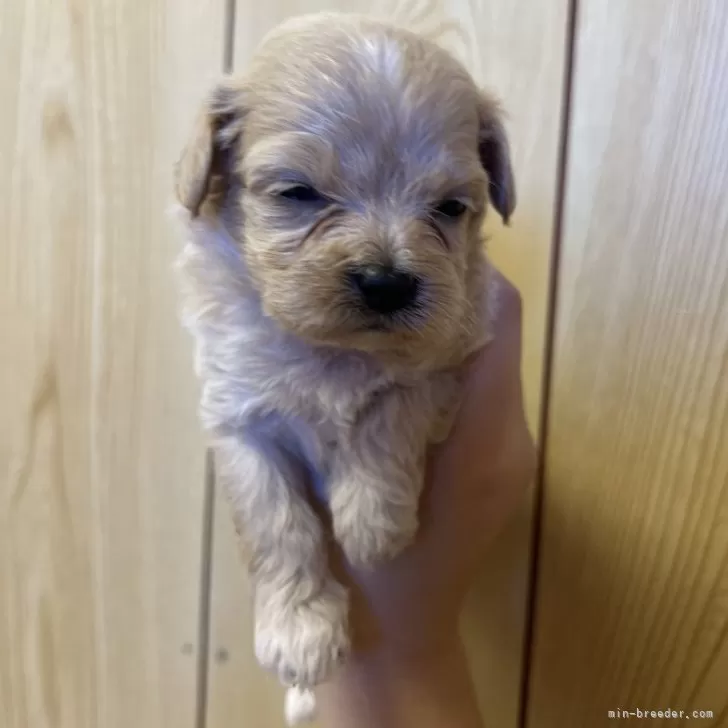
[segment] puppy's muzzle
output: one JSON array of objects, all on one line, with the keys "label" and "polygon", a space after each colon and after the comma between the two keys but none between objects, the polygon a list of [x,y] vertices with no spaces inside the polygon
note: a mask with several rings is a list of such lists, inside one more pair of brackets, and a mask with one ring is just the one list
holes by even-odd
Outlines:
[{"label": "puppy's muzzle", "polygon": [[353,270],[349,273],[350,281],[361,301],[367,309],[378,314],[391,314],[411,306],[416,300],[420,285],[418,278],[406,272],[384,265],[367,265]]}]

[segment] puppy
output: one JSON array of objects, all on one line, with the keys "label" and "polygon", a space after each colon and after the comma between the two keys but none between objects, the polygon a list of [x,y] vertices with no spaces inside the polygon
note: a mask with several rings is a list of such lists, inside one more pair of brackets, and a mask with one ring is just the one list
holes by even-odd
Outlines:
[{"label": "puppy", "polygon": [[467,356],[485,343],[492,301],[481,230],[488,199],[506,223],[516,202],[507,141],[496,104],[478,89],[467,71],[445,51],[415,34],[359,16],[329,14],[293,19],[265,38],[246,75],[222,79],[210,92],[176,169],[176,194],[187,228],[187,242],[179,261],[184,286],[185,322],[196,342],[196,370],[203,383],[201,415],[216,455],[219,477],[231,504],[236,527],[251,549],[256,658],[288,687],[287,712],[291,724],[309,716],[313,709],[312,687],[327,679],[349,648],[346,592],[328,570],[326,535],[309,501],[307,488],[313,483],[324,492],[336,539],[350,563],[367,568],[402,551],[414,538],[427,444],[445,438],[457,408],[460,370]]}]

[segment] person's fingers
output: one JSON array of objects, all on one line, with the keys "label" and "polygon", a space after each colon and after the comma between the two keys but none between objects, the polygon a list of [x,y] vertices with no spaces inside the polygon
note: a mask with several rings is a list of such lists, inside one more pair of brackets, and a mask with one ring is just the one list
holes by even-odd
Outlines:
[{"label": "person's fingers", "polygon": [[493,338],[479,353],[468,369],[464,385],[464,395],[450,438],[437,450],[439,459],[449,461],[447,467],[454,461],[460,461],[464,458],[471,460],[477,457],[474,453],[485,455],[494,447],[498,447],[500,432],[513,415],[521,411],[523,404],[520,372],[521,360],[521,327],[522,309],[520,295],[515,287],[499,274],[492,282],[499,287],[498,305],[493,326]]},{"label": "person's fingers", "polygon": [[495,316],[493,322],[496,335],[504,331],[508,331],[514,328],[520,330],[520,325],[522,314],[522,299],[519,291],[514,284],[494,268],[491,282],[496,288],[495,298],[496,306]]},{"label": "person's fingers", "polygon": [[511,374],[519,374],[522,349],[522,321],[523,309],[521,295],[517,288],[501,274],[495,270],[492,282],[496,290],[493,300],[495,310],[491,319],[492,339],[481,351],[474,364],[475,372],[487,374],[491,378],[498,378],[504,369]]}]

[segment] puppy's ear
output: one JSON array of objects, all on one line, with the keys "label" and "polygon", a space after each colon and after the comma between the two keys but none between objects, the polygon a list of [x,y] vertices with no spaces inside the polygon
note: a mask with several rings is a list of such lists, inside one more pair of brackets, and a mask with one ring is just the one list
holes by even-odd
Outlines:
[{"label": "puppy's ear", "polygon": [[489,181],[489,195],[492,205],[499,213],[504,223],[507,225],[516,205],[516,193],[509,146],[499,107],[493,100],[483,95],[479,107],[479,153],[482,164],[488,175]]},{"label": "puppy's ear", "polygon": [[203,103],[197,115],[192,132],[175,167],[174,187],[177,200],[196,217],[206,199],[223,191],[234,169],[234,158],[238,139],[242,130],[245,91],[240,84],[226,78],[216,84]]}]

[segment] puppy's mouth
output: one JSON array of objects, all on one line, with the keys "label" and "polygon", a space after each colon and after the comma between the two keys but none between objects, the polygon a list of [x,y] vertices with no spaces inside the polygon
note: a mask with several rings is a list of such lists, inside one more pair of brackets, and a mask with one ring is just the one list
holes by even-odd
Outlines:
[{"label": "puppy's mouth", "polygon": [[387,333],[416,332],[421,326],[425,318],[424,308],[420,305],[415,305],[406,309],[389,314],[379,314],[373,315],[372,312],[360,306],[356,306],[357,314],[363,320],[359,330],[364,332]]},{"label": "puppy's mouth", "polygon": [[384,332],[391,330],[391,326],[389,322],[383,321],[371,321],[365,323],[362,327],[363,331],[371,332],[375,332],[379,333]]}]

